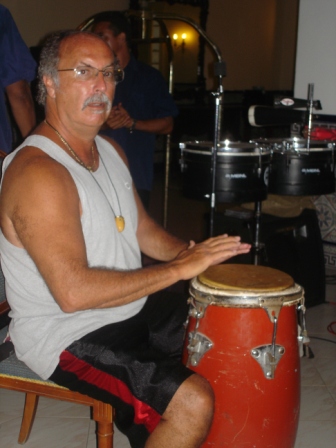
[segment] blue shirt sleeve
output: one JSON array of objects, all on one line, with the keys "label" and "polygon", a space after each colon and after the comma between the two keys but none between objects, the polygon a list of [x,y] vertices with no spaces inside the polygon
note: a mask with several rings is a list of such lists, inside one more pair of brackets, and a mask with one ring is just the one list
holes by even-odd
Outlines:
[{"label": "blue shirt sleeve", "polygon": [[36,75],[36,63],[31,54],[28,48],[24,42],[12,17],[8,9],[0,5],[0,79],[3,88],[4,88],[11,84],[20,80],[32,81]]}]

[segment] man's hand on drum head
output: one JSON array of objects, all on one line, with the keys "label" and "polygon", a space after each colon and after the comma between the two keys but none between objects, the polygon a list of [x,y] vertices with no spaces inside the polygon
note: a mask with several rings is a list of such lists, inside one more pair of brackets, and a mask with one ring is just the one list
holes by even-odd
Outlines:
[{"label": "man's hand on drum head", "polygon": [[187,280],[203,272],[210,266],[219,264],[237,255],[248,253],[251,248],[251,244],[242,243],[239,236],[232,237],[225,234],[216,237],[210,238],[202,242],[197,244],[193,241],[190,241],[189,247],[178,255],[175,260],[179,263],[179,268],[182,269],[182,279]]}]

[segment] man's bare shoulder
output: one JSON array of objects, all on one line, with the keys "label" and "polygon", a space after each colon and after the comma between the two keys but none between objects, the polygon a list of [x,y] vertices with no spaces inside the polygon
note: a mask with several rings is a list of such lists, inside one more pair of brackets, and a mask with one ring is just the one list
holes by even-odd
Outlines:
[{"label": "man's bare shoulder", "polygon": [[[65,167],[38,148],[28,146],[21,149],[14,157],[4,174],[0,196],[0,222],[1,228],[7,239],[20,247],[23,234],[31,227],[38,227],[38,223],[45,222],[50,226],[57,222],[57,216],[61,216],[65,209],[79,210],[79,200],[78,193],[71,175]],[[21,229],[21,238],[18,234],[18,229]]]},{"label": "man's bare shoulder", "polygon": [[55,176],[67,177],[69,174],[65,167],[40,149],[33,146],[26,146],[17,153],[5,171],[3,181],[3,189],[10,181],[10,184],[17,184],[29,181],[30,185],[41,182],[44,180],[51,179]]}]

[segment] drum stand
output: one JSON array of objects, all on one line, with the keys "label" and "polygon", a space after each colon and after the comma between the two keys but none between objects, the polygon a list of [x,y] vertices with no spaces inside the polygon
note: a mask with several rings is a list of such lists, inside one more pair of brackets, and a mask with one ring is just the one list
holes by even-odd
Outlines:
[{"label": "drum stand", "polygon": [[[260,242],[260,236],[261,214],[261,201],[255,202],[254,217],[254,240],[252,245],[253,251],[253,264],[258,265],[260,262],[260,256],[263,249],[264,251],[264,244]],[[310,145],[312,126],[313,108],[321,109],[320,101],[315,101],[315,103],[313,99],[314,93],[314,84],[309,84],[308,87],[307,113],[308,117],[307,143],[307,147],[308,153],[310,149]],[[301,101],[300,99],[296,101]]]},{"label": "drum stand", "polygon": [[218,88],[216,92],[212,92],[215,98],[216,107],[215,105],[215,113],[214,136],[213,145],[211,157],[211,185],[210,208],[210,236],[213,237],[214,224],[214,220],[216,200],[215,193],[216,195],[216,174],[217,152],[218,147],[220,139],[222,116],[223,92],[222,78],[226,75],[226,65],[223,61],[219,60],[214,66],[215,74],[219,79]]},{"label": "drum stand", "polygon": [[260,255],[262,251],[264,248],[264,244],[260,242],[260,236],[261,214],[261,206],[262,202],[261,201],[257,201],[256,203],[255,201],[254,218],[254,239],[252,244],[253,254],[253,264],[255,265],[259,265],[260,261]]}]

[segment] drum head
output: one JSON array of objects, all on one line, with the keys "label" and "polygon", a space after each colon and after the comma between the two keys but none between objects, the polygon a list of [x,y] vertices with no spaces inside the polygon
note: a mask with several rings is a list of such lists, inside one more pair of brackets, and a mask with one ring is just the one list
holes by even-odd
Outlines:
[{"label": "drum head", "polygon": [[[234,157],[245,156],[258,157],[261,155],[269,155],[270,151],[269,146],[250,141],[251,142],[245,142],[225,140],[219,142],[217,148],[217,158],[230,156]],[[213,142],[207,141],[186,141],[179,144],[181,150],[185,153],[192,153],[200,155],[201,154],[211,156],[214,146]]]},{"label": "drum head", "polygon": [[294,281],[291,276],[279,270],[263,266],[234,264],[226,264],[222,265],[212,266],[198,276],[199,282],[206,286],[226,290],[236,290],[252,292],[270,292],[283,291],[294,286]]}]

